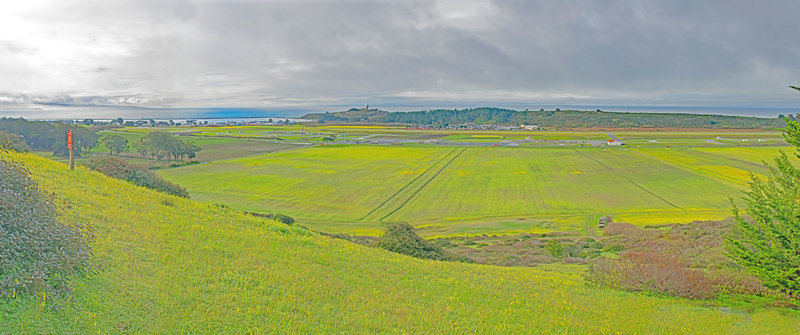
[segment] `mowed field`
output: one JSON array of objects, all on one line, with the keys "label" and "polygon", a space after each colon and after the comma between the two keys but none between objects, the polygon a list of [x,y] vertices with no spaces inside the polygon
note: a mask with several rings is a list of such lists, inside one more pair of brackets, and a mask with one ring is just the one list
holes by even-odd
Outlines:
[{"label": "mowed field", "polygon": [[41,186],[57,195],[57,202],[65,206],[64,221],[89,223],[95,234],[94,257],[103,270],[71,280],[73,293],[66,298],[35,294],[0,301],[0,333],[7,334],[297,334],[357,333],[466,334],[613,334],[779,334],[800,332],[800,313],[796,310],[766,307],[754,297],[697,301],[587,286],[582,277],[584,265],[553,264],[534,267],[505,267],[423,260],[321,236],[298,228],[142,188],[79,167],[71,172],[66,165],[27,154],[10,154],[13,159],[23,162]]},{"label": "mowed field", "polygon": [[592,234],[598,217],[609,214],[616,220],[641,225],[675,223],[724,218],[730,214],[729,197],[740,198],[752,171],[758,175],[766,174],[766,169],[760,162],[776,156],[779,147],[677,148],[511,148],[392,146],[353,146],[321,146],[279,152],[158,171],[167,179],[185,186],[194,200],[223,203],[237,210],[265,213],[283,213],[294,217],[302,224],[322,231],[376,235],[382,232],[381,222],[404,221],[419,227],[421,234],[430,237],[463,234],[569,231]]}]

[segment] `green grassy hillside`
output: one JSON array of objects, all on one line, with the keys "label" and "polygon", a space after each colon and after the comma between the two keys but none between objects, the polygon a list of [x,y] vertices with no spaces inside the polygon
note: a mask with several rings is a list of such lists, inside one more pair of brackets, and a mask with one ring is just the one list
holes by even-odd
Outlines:
[{"label": "green grassy hillside", "polygon": [[800,331],[800,312],[781,309],[751,309],[746,306],[711,306],[706,302],[626,293],[607,289],[585,287],[580,275],[582,267],[512,268],[419,260],[326,238],[294,228],[137,187],[79,168],[71,173],[65,165],[31,155],[12,155],[25,163],[42,186],[58,194],[59,201],[67,206],[65,218],[90,222],[97,236],[95,255],[105,268],[97,275],[74,280],[74,297],[69,306],[51,310],[52,300],[39,296],[0,302],[0,333],[299,333],[606,333],[796,333]]}]

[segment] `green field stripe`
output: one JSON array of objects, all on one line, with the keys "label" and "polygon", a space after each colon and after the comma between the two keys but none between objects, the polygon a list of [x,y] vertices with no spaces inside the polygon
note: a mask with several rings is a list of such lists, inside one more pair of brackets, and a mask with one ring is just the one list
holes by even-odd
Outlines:
[{"label": "green field stripe", "polygon": [[[713,152],[692,149],[692,152],[697,156],[713,161],[727,160],[733,162],[740,164],[749,168],[746,170],[753,171],[750,169],[763,169],[766,167],[764,165],[758,162],[751,161],[738,158],[731,157]],[[732,165],[731,165],[733,167],[737,167]]]},{"label": "green field stripe", "polygon": [[376,207],[368,213],[355,221],[361,221],[371,215],[389,202],[403,191],[425,175],[448,157],[458,149],[453,149],[445,155],[439,160],[433,164],[422,173],[416,177],[393,194],[388,198],[382,202]]},{"label": "green field stripe", "polygon": [[616,173],[616,170],[612,169],[612,168],[591,156],[585,154],[576,149],[572,149],[577,153],[586,157],[602,166],[627,180],[632,184],[642,190],[658,199],[659,199],[671,206],[679,209],[684,210],[682,208],[664,198],[657,194],[649,190],[636,182],[631,178],[623,174]]},{"label": "green field stripe", "polygon": [[433,180],[448,166],[462,154],[467,149],[463,148],[445,164],[429,179],[415,191],[402,203],[396,208],[384,216],[380,218],[380,222],[381,221],[390,216],[399,210],[409,202],[413,198]]},{"label": "green field stripe", "polygon": [[655,156],[639,151],[635,151],[647,157],[649,157],[665,164],[680,168],[698,175],[700,175],[722,183],[728,185],[732,182],[737,185],[730,185],[733,186],[744,186],[748,183],[737,180],[737,179],[728,177],[715,172],[704,169],[688,164],[683,163],[676,161],[671,161],[665,160]]}]

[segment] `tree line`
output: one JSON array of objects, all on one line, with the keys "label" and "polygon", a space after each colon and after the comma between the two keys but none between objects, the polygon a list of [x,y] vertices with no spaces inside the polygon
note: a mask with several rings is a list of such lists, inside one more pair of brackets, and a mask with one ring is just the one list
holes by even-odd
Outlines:
[{"label": "tree line", "polygon": [[[736,128],[745,129],[778,128],[783,126],[782,118],[766,118],[676,113],[630,113],[597,111],[555,110],[548,111],[543,109],[536,111],[525,110],[521,111],[501,108],[483,107],[466,109],[440,109],[424,111],[402,112],[393,112],[383,115],[376,114],[372,116],[359,114],[357,118],[351,118],[349,112],[341,112],[329,114],[315,114],[310,115],[321,120],[347,122],[371,122],[437,125],[441,126],[471,124],[518,125],[524,124],[537,125],[542,127],[557,128],[603,127],[610,128],[649,127],[653,128],[664,127],[689,128]],[[795,119],[791,115],[784,118]]]},{"label": "tree line", "polygon": [[29,121],[22,118],[0,118],[0,130],[19,136],[22,141],[29,147],[36,150],[52,150],[54,155],[61,156],[68,156],[69,152],[67,148],[67,131],[73,130],[73,145],[76,156],[80,156],[84,152],[88,152],[97,145],[100,135],[92,129],[84,126],[75,125],[71,125],[61,122]]},{"label": "tree line", "polygon": [[166,132],[150,132],[143,137],[133,142],[132,147],[144,158],[150,157],[158,160],[167,159],[178,159],[182,160],[185,158],[192,159],[201,148],[194,144],[180,139],[176,136]]}]

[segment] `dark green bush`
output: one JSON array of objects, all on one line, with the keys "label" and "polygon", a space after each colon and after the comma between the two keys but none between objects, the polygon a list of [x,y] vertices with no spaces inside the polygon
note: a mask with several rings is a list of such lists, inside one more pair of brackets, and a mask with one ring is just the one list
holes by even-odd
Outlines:
[{"label": "dark green bush", "polygon": [[280,214],[275,214],[271,217],[275,220],[285,224],[290,225],[294,224],[295,220],[291,217],[286,215]]},{"label": "dark green bush", "polygon": [[442,248],[427,241],[417,235],[413,227],[406,223],[388,223],[386,233],[377,240],[377,246],[390,251],[423,259],[446,260],[453,260]]},{"label": "dark green bush", "polygon": [[90,169],[98,171],[108,176],[127,181],[135,185],[145,187],[169,194],[187,198],[189,197],[188,191],[179,185],[169,182],[152,172],[144,168],[130,164],[124,160],[116,157],[106,156],[92,158],[83,164]]},{"label": "dark green bush", "polygon": [[281,214],[272,214],[274,213],[265,214],[250,212],[246,212],[244,213],[259,217],[271,219],[283,223],[287,225],[293,225],[296,221],[291,217],[287,215]]},{"label": "dark green bush", "polygon": [[20,152],[28,152],[29,148],[19,135],[7,132],[0,130],[0,150],[5,149]]},{"label": "dark green bush", "polygon": [[92,271],[96,268],[90,260],[91,250],[89,245],[93,238],[87,227],[79,223],[65,222],[59,219],[59,208],[54,202],[54,194],[50,194],[39,188],[38,184],[31,179],[28,171],[19,163],[0,158],[0,297],[14,297],[24,294],[38,294],[42,292],[50,296],[63,296],[69,292],[68,280],[74,276]]}]

